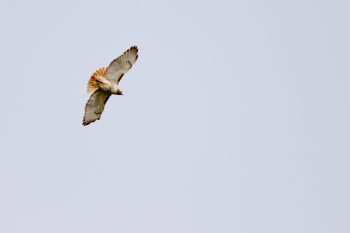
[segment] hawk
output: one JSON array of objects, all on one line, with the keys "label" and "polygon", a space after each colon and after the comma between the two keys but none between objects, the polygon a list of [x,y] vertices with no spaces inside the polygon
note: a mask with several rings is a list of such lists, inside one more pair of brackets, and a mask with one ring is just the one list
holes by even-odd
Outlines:
[{"label": "hawk", "polygon": [[123,95],[118,85],[120,81],[126,72],[128,72],[135,63],[138,57],[138,49],[136,46],[132,46],[131,48],[127,50],[120,56],[111,62],[109,66],[100,68],[95,71],[90,78],[87,85],[87,89],[88,93],[92,93],[90,97],[85,106],[85,112],[83,120],[83,125],[85,126],[95,121],[100,119],[106,103],[109,98],[112,94],[117,95]]}]

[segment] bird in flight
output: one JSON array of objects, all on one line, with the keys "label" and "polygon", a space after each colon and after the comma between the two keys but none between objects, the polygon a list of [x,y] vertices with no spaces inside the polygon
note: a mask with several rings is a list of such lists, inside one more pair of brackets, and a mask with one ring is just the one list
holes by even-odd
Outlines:
[{"label": "bird in flight", "polygon": [[95,121],[100,119],[106,103],[109,98],[112,94],[117,95],[123,95],[118,85],[124,74],[128,72],[135,63],[138,57],[138,49],[136,46],[132,46],[131,48],[127,50],[120,56],[111,62],[109,66],[100,68],[93,73],[89,80],[87,85],[87,89],[88,93],[92,93],[90,97],[85,106],[85,112],[83,120],[83,125],[85,126]]}]

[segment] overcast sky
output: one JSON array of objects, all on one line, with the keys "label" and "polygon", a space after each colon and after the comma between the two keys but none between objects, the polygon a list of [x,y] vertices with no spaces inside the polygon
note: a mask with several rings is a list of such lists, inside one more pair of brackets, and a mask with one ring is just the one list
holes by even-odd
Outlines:
[{"label": "overcast sky", "polygon": [[[350,79],[350,5],[349,1],[304,0],[194,1],[185,0],[169,1],[16,1],[2,0],[0,10],[1,113],[0,120],[0,233],[265,233],[350,233],[350,125],[349,121]],[[85,102],[89,96],[86,92],[86,84],[93,71],[108,64],[132,45],[139,46],[139,59],[119,84],[125,96],[111,96],[100,120],[86,127],[81,126]]]}]

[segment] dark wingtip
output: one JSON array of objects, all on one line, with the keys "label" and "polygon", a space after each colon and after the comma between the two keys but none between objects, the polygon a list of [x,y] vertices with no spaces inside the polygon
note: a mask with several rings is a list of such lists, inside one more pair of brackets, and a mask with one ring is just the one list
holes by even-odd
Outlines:
[{"label": "dark wingtip", "polygon": [[135,52],[138,52],[138,47],[135,45],[130,48],[132,51],[133,49],[137,51]]}]

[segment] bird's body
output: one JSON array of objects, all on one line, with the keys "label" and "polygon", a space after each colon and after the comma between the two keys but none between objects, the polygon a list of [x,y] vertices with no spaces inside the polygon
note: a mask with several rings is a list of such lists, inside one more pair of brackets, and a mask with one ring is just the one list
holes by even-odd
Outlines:
[{"label": "bird's body", "polygon": [[100,89],[110,94],[114,94],[116,95],[120,93],[121,93],[120,88],[119,90],[118,84],[112,82],[108,80],[101,76],[97,76],[96,79],[98,87],[98,89]]},{"label": "bird's body", "polygon": [[123,95],[118,85],[125,73],[129,71],[138,58],[138,50],[136,46],[133,46],[122,54],[121,56],[111,62],[111,63],[107,68],[103,67],[95,71],[88,81],[87,91],[92,93],[89,99],[86,104],[85,108],[85,112],[83,121],[83,125],[87,125],[95,121],[100,119],[105,105],[107,101],[111,95]]}]

